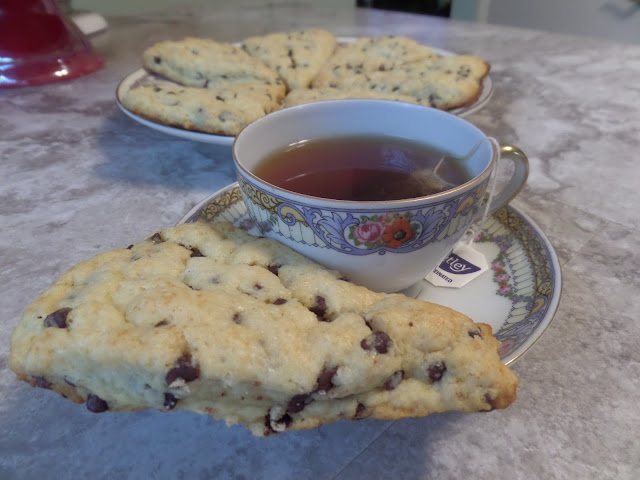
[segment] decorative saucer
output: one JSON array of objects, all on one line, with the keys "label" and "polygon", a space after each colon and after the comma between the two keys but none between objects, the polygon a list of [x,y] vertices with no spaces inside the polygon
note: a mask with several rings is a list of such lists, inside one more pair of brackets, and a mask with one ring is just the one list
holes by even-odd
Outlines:
[{"label": "decorative saucer", "polygon": [[[473,246],[485,255],[490,266],[489,270],[461,288],[457,289],[436,286],[424,281],[412,288],[409,294],[420,299],[445,305],[466,314],[475,321],[490,324],[496,338],[502,342],[499,352],[504,364],[510,364],[528,350],[543,333],[550,323],[557,309],[561,291],[561,271],[556,253],[546,236],[532,220],[511,205],[499,210],[487,219],[474,241]],[[178,223],[183,223],[204,220],[210,222],[226,221],[259,236],[270,228],[270,223],[257,223],[248,214],[237,183],[233,183],[207,197],[191,209]]]}]

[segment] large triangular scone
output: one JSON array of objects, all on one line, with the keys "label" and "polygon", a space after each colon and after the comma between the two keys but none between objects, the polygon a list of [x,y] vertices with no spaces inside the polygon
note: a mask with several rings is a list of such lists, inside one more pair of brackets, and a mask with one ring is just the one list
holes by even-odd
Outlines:
[{"label": "large triangular scone", "polygon": [[516,398],[517,378],[500,360],[490,328],[448,308],[397,295],[375,293],[351,283],[272,240],[254,237],[228,224],[195,223],[168,228],[133,246],[103,253],[72,268],[26,310],[11,339],[10,367],[20,378],[36,386],[53,389],[95,412],[152,408],[163,410],[184,409],[209,414],[230,424],[243,423],[257,436],[268,435],[290,429],[305,429],[341,419],[381,418],[386,419],[426,415],[447,410],[482,411],[508,407]]},{"label": "large triangular scone", "polygon": [[274,70],[282,77],[290,89],[308,87],[312,79],[335,50],[337,40],[331,32],[320,29],[309,29],[300,31],[274,33],[262,36],[249,37],[243,41],[243,48],[251,55],[257,58]]}]

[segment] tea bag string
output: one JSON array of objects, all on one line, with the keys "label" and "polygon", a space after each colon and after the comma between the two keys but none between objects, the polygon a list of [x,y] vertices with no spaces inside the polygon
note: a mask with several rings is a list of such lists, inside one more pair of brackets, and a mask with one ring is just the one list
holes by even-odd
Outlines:
[{"label": "tea bag string", "polygon": [[485,140],[487,141],[492,145],[494,153],[495,161],[491,170],[488,188],[488,196],[482,217],[480,222],[474,223],[471,227],[471,233],[464,243],[469,246],[473,243],[477,235],[478,230],[480,230],[484,224],[489,214],[489,209],[495,195],[497,180],[497,173],[500,161],[500,146],[496,139],[492,137],[485,137],[476,144],[465,158],[467,158],[475,153],[475,152]]},{"label": "tea bag string", "polygon": [[[438,179],[441,183],[441,184],[453,187],[458,185],[447,181],[442,177],[438,174],[438,170],[447,160],[447,156],[442,156],[436,165],[433,169],[433,173],[434,177]],[[460,163],[463,163],[469,158],[473,156],[484,142],[488,140],[494,140],[490,137],[485,137],[478,141],[462,159]]]}]

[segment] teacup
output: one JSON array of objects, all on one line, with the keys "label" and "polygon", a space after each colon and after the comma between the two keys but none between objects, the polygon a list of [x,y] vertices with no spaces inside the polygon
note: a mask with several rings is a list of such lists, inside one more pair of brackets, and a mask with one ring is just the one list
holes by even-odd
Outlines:
[{"label": "teacup", "polygon": [[[275,239],[323,265],[339,271],[352,281],[377,291],[394,292],[408,288],[420,281],[446,257],[472,224],[487,211],[493,212],[511,200],[525,184],[528,174],[528,158],[515,146],[499,146],[476,127],[461,118],[439,110],[417,105],[392,101],[352,99],[320,102],[293,107],[274,112],[253,122],[239,133],[233,145],[233,155],[240,187],[249,215],[259,224],[264,235]],[[304,140],[356,137],[394,137],[420,143],[460,161],[469,174],[469,181],[435,194],[414,198],[380,201],[353,201],[324,198],[293,192],[264,181],[254,173],[261,162],[274,152],[282,151]],[[509,178],[489,200],[494,170],[502,152],[502,157],[511,159],[515,167]]]}]

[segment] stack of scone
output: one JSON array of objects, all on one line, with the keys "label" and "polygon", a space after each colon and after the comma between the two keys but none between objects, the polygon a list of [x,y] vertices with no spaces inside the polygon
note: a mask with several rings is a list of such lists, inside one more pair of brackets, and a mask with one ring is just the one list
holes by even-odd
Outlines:
[{"label": "stack of scone", "polygon": [[450,309],[397,294],[375,293],[352,283],[273,240],[253,236],[228,224],[191,223],[165,229],[137,244],[100,254],[72,268],[27,308],[12,337],[9,365],[19,378],[35,386],[54,390],[94,412],[136,410],[150,408],[166,411],[182,409],[208,414],[229,424],[243,424],[257,436],[266,436],[293,429],[306,429],[330,422],[368,418],[394,419],[453,410],[472,412],[506,408],[515,400],[518,379],[510,369],[501,363],[491,328]]},{"label": "stack of scone", "polygon": [[143,53],[143,67],[152,74],[145,82],[126,91],[120,99],[123,106],[134,113],[157,123],[210,134],[234,136],[247,124],[276,109],[322,100],[353,98],[369,98],[404,101],[449,110],[473,103],[481,93],[483,79],[489,71],[489,64],[481,58],[469,55],[442,56],[409,38],[392,36],[358,39],[353,42],[340,43],[332,33],[318,28],[293,32],[283,32],[247,38],[239,45],[198,38],[160,42]]}]

